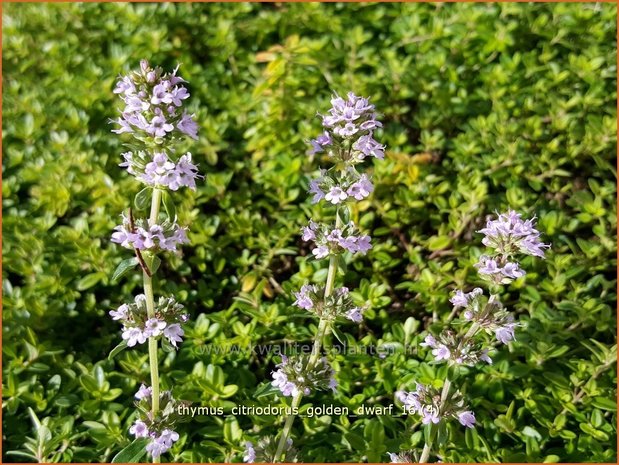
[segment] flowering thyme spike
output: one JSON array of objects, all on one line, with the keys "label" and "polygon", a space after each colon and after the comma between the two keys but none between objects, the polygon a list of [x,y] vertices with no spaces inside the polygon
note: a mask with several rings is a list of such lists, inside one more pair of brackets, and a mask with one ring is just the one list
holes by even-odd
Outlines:
[{"label": "flowering thyme spike", "polygon": [[[135,396],[138,418],[128,431],[137,438],[151,438],[145,448],[155,463],[180,437],[173,429],[179,419],[175,413],[182,402],[176,401],[168,391],[160,392],[158,366],[158,341],[176,348],[184,335],[181,325],[188,320],[188,315],[174,297],[161,297],[155,302],[153,287],[153,278],[160,262],[158,254],[162,252],[178,252],[181,245],[188,243],[187,228],[179,225],[169,192],[185,187],[195,190],[198,172],[190,153],[176,154],[174,148],[176,142],[186,136],[197,139],[197,125],[183,107],[183,103],[189,96],[184,79],[177,75],[178,67],[170,73],[164,73],[160,67],[152,68],[146,60],[141,60],[139,70],[119,78],[114,93],[118,94],[124,105],[119,118],[113,122],[120,126],[112,131],[118,134],[129,133],[133,138],[132,151],[122,153],[123,162],[119,164],[146,186],[136,198],[136,208],[142,208],[150,195],[150,216],[135,219],[131,207],[127,218],[123,215],[121,224],[116,227],[111,240],[133,251],[142,270],[144,293],[136,296],[133,303],[125,304],[109,312],[112,318],[122,324],[122,338],[126,347],[134,347],[148,342],[151,387],[142,385]],[[165,218],[161,220],[160,209],[163,199],[166,206]],[[118,267],[125,267],[125,261]]]},{"label": "flowering thyme spike", "polygon": [[[338,267],[338,257],[345,253],[365,255],[372,247],[370,237],[360,233],[354,223],[344,219],[350,217],[347,203],[362,200],[371,194],[373,186],[368,175],[358,171],[356,167],[368,157],[383,159],[385,147],[374,140],[374,130],[383,126],[376,118],[375,108],[367,99],[349,93],[345,99],[335,94],[331,100],[332,107],[327,115],[322,116],[323,133],[311,142],[310,155],[325,153],[335,166],[328,169],[322,169],[319,177],[310,181],[309,192],[312,196],[312,203],[323,201],[329,206],[335,206],[335,223],[323,224],[310,220],[308,225],[302,228],[302,238],[306,241],[313,241],[312,254],[316,260],[329,259],[329,264],[325,286],[305,284],[295,295],[295,304],[318,318],[318,326],[311,355],[294,355],[283,358],[273,375],[273,385],[279,389],[282,395],[292,397],[293,412],[299,406],[303,395],[309,395],[315,390],[336,389],[337,383],[334,372],[326,358],[320,356],[323,340],[337,320],[349,320],[356,323],[361,322],[364,308],[354,306],[347,287],[334,288]],[[275,453],[272,458],[275,462],[281,461],[285,452],[291,448],[290,432],[295,416],[291,414],[286,419]],[[246,461],[257,458],[250,443],[245,456]]]},{"label": "flowering thyme spike", "polygon": [[[458,289],[450,300],[454,309],[462,309],[463,327],[470,324],[466,331],[456,332],[450,329],[444,330],[439,336],[428,334],[421,346],[429,347],[436,362],[447,362],[450,370],[457,370],[460,365],[473,366],[480,362],[493,364],[489,353],[497,343],[506,344],[515,339],[515,330],[519,325],[501,303],[497,294],[491,294],[485,298],[482,288],[476,288],[467,293]],[[510,210],[506,213],[498,215],[498,219],[488,221],[485,228],[479,231],[485,236],[482,243],[492,250],[490,254],[481,256],[476,266],[481,277],[489,282],[494,287],[505,284],[525,275],[517,260],[519,253],[544,258],[544,250],[551,246],[540,241],[540,232],[535,230],[535,219],[523,221],[520,214]],[[472,428],[476,422],[475,415],[466,405],[461,393],[457,390],[450,392],[451,382],[448,376],[444,381],[440,394],[432,387],[418,385],[415,392],[397,391],[395,396],[409,414],[420,414],[423,424],[430,428],[451,418],[456,419],[465,427]],[[424,463],[429,459],[433,444],[429,439],[424,445],[419,462]],[[495,341],[489,343],[482,333],[494,336]],[[428,438],[434,437],[429,433]]]}]

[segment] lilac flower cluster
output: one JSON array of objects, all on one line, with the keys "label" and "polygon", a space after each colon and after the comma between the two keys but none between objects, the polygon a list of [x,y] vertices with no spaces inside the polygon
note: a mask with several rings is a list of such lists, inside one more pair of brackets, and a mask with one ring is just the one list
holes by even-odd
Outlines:
[{"label": "lilac flower cluster", "polygon": [[503,307],[497,295],[491,294],[489,298],[484,297],[482,288],[475,288],[467,294],[458,289],[450,300],[455,309],[463,308],[461,315],[465,321],[473,324],[466,334],[457,334],[450,330],[445,330],[437,339],[432,335],[427,335],[421,346],[431,348],[436,361],[446,361],[453,364],[473,365],[481,361],[492,364],[492,360],[488,354],[492,346],[476,337],[480,330],[495,336],[497,342],[506,344],[515,339],[514,331],[518,325],[511,314]]},{"label": "lilac flower cluster", "polygon": [[179,434],[173,430],[175,424],[179,421],[178,412],[178,407],[184,403],[176,402],[169,391],[162,392],[160,396],[160,401],[162,408],[158,415],[154,419],[150,413],[150,408],[152,404],[152,389],[142,384],[135,396],[139,413],[139,417],[128,430],[136,438],[149,438],[150,440],[146,446],[146,450],[153,458],[157,458],[169,450],[172,446],[179,438]]},{"label": "lilac flower cluster", "polygon": [[349,199],[362,200],[370,195],[374,189],[373,185],[367,174],[359,174],[354,168],[350,167],[342,174],[341,179],[335,179],[335,176],[328,171],[323,170],[320,177],[309,182],[309,193],[313,194],[312,203],[316,203],[323,199],[334,205],[344,202]]},{"label": "lilac flower cluster", "polygon": [[322,390],[331,389],[335,391],[337,386],[337,382],[335,378],[335,372],[330,366],[326,358],[319,359],[318,362],[312,365],[309,364],[310,358],[308,354],[302,354],[289,357],[282,355],[282,362],[276,366],[278,369],[272,373],[273,378],[272,385],[278,388],[284,396],[295,396],[301,393],[308,396],[312,390]]},{"label": "lilac flower cluster", "polygon": [[489,349],[483,347],[483,343],[476,341],[467,339],[449,330],[445,330],[437,339],[431,335],[427,335],[424,342],[419,345],[425,347],[431,347],[436,362],[445,361],[461,365],[474,365],[480,361],[486,362],[488,364],[492,364],[492,360],[488,354]]},{"label": "lilac flower cluster", "polygon": [[[450,300],[455,311],[461,309],[462,326],[468,328],[457,333],[450,329],[444,330],[438,337],[428,334],[421,346],[430,348],[436,362],[446,361],[452,366],[465,365],[473,365],[479,362],[493,364],[488,352],[498,343],[506,344],[515,339],[515,329],[518,325],[511,314],[504,307],[495,293],[485,298],[482,288],[475,288],[469,292],[457,289]],[[480,231],[485,235],[482,243],[493,250],[493,256],[483,255],[476,266],[482,276],[495,284],[508,283],[525,274],[513,257],[517,254],[523,253],[544,258],[544,250],[550,246],[539,241],[540,234],[534,227],[534,220],[523,221],[518,213],[510,212],[499,215],[498,220],[488,221],[486,227]],[[451,383],[448,376],[444,381],[443,390],[440,394],[435,388],[419,385],[414,392],[397,392],[396,397],[410,411],[421,415],[422,423],[430,425],[439,423],[443,419],[450,417],[455,418],[464,426],[472,428],[476,422],[474,413],[467,408],[459,391],[450,392]],[[427,440],[419,461],[425,463],[428,459],[432,445],[431,440]],[[497,342],[488,343],[485,337],[479,337],[482,332],[493,335]]]},{"label": "lilac flower cluster", "polygon": [[384,159],[384,146],[380,145],[373,137],[373,131],[383,125],[376,119],[375,106],[369,103],[368,99],[354,95],[351,91],[345,99],[335,94],[331,100],[332,107],[326,115],[322,116],[322,124],[325,130],[319,137],[311,141],[312,148],[309,154],[314,154],[327,151],[328,155],[346,163],[357,163],[367,157],[372,156],[379,159]]},{"label": "lilac flower cluster", "polygon": [[515,340],[514,331],[518,324],[514,322],[514,317],[504,307],[500,301],[498,295],[493,294],[487,299],[483,296],[483,292],[480,288],[476,288],[471,292],[466,294],[461,291],[457,291],[451,301],[455,308],[464,307],[462,314],[463,318],[467,321],[473,322],[479,327],[489,333],[494,333],[497,341],[506,344],[511,341]]},{"label": "lilac flower cluster", "polygon": [[331,321],[340,316],[344,317],[356,323],[360,323],[362,321],[365,308],[356,306],[353,302],[348,288],[344,287],[337,288],[328,296],[324,298],[324,288],[320,288],[316,285],[303,285],[299,292],[294,293],[296,300],[293,304],[314,314],[320,318]]},{"label": "lilac flower cluster", "polygon": [[184,334],[181,324],[187,322],[189,316],[183,311],[184,307],[172,298],[161,297],[155,307],[155,317],[149,318],[147,314],[146,299],[145,294],[139,294],[135,298],[133,303],[123,304],[115,310],[108,312],[114,321],[118,321],[123,325],[122,332],[122,339],[126,341],[127,347],[132,347],[138,344],[143,344],[150,337],[164,337],[172,346],[177,347],[177,343],[181,342]]},{"label": "lilac flower cluster", "polygon": [[187,235],[187,228],[181,227],[176,223],[172,223],[167,220],[161,224],[155,224],[148,226],[146,220],[138,219],[132,224],[131,219],[123,215],[123,223],[115,227],[115,231],[112,235],[112,242],[117,243],[126,248],[140,250],[162,250],[176,252],[178,246],[189,242]]},{"label": "lilac flower cluster", "polygon": [[490,255],[482,255],[476,265],[481,276],[486,279],[497,284],[506,284],[525,275],[525,271],[521,269],[519,264],[515,259],[516,255],[521,254],[544,258],[545,254],[544,250],[551,246],[540,241],[540,233],[535,227],[535,218],[523,221],[520,214],[510,210],[506,213],[500,214],[496,220],[489,220],[484,228],[477,232],[485,234],[481,242],[494,252]]},{"label": "lilac flower cluster", "polygon": [[408,392],[404,391],[397,391],[394,396],[402,405],[405,410],[408,414],[420,414],[423,424],[438,424],[442,419],[446,419],[450,417],[457,419],[462,425],[469,428],[473,428],[476,422],[474,413],[465,406],[463,398],[460,392],[456,391],[452,393],[443,401],[441,398],[441,393],[435,388],[431,386],[427,386],[417,383],[415,391]]},{"label": "lilac flower cluster", "polygon": [[350,222],[340,228],[335,228],[331,229],[328,225],[316,223],[310,219],[309,225],[302,228],[302,239],[305,241],[313,240],[317,246],[312,249],[312,253],[316,259],[321,259],[332,255],[336,255],[346,251],[353,253],[360,253],[364,255],[372,248],[369,235],[357,235],[354,223]]},{"label": "lilac flower cluster", "polygon": [[[197,139],[198,125],[183,106],[190,95],[184,85],[187,81],[177,75],[178,67],[168,74],[158,67],[152,68],[146,60],[142,60],[138,71],[120,77],[114,90],[123,103],[119,118],[112,122],[118,126],[111,131],[118,134],[129,133],[134,140],[129,151],[122,154],[123,160],[119,165],[148,186],[136,198],[136,206],[142,211],[150,194],[150,217],[134,219],[130,211],[112,235],[112,241],[135,251],[137,261],[142,269],[145,294],[138,295],[133,303],[125,304],[109,312],[113,319],[122,323],[122,338],[126,346],[132,347],[149,341],[149,362],[152,388],[142,386],[136,395],[139,418],[129,430],[136,437],[151,438],[145,450],[155,459],[168,450],[180,437],[174,430],[176,402],[168,391],[159,394],[158,356],[159,338],[162,344],[175,347],[183,340],[184,332],[181,326],[188,318],[181,305],[172,298],[161,297],[155,304],[152,275],[157,271],[159,261],[155,253],[162,251],[176,252],[179,246],[188,242],[187,228],[177,225],[174,205],[169,192],[185,187],[195,190],[198,171],[189,151],[179,156],[174,152],[175,143],[186,136]],[[117,276],[129,271],[126,260],[117,267]],[[166,219],[162,222],[160,210],[163,201]]]},{"label": "lilac flower cluster", "polygon": [[[243,461],[246,463],[276,463],[280,461],[281,457],[276,457],[277,443],[272,437],[268,436],[259,440],[255,446],[252,442],[246,441],[244,445],[245,448],[243,456]],[[285,454],[283,462],[288,463],[292,463],[297,461],[297,456],[298,452],[293,446],[293,441],[289,438],[286,442],[282,455]]]},{"label": "lilac flower cluster", "polygon": [[187,187],[193,190],[196,188],[196,179],[201,177],[197,171],[197,166],[192,163],[192,154],[188,152],[180,157],[176,162],[172,161],[166,152],[155,152],[152,156],[148,153],[143,151],[136,152],[126,152],[121,154],[124,160],[119,166],[126,168],[128,172],[146,184],[150,186],[165,188],[176,191],[182,187]]},{"label": "lilac flower cluster", "polygon": [[197,139],[197,125],[193,119],[182,107],[183,103],[190,95],[186,88],[182,84],[187,82],[177,74],[178,67],[171,73],[164,73],[160,67],[152,68],[146,60],[141,60],[140,65],[140,70],[120,78],[113,92],[119,95],[125,106],[116,122],[120,127],[114,130],[117,134],[126,133],[132,133],[138,137],[152,139],[161,144],[163,138],[179,133]]}]

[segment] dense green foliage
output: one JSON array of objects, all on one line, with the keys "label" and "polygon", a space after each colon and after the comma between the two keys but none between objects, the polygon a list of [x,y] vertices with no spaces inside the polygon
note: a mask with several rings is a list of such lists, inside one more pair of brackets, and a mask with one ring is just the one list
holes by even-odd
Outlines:
[{"label": "dense green foliage", "polygon": [[[168,69],[180,62],[192,94],[191,105],[200,125],[200,141],[189,146],[206,177],[195,193],[182,193],[182,221],[191,225],[190,243],[181,256],[164,260],[156,288],[183,301],[192,316],[185,344],[162,360],[162,383],[179,398],[210,406],[281,404],[281,398],[255,395],[266,386],[277,357],[257,352],[212,353],[213,347],[311,340],[313,320],[293,309],[291,292],[308,280],[324,280],[325,270],[301,257],[309,252],[298,236],[311,211],[306,178],[320,163],[307,157],[305,140],[320,132],[316,111],[326,111],[331,90],[371,96],[386,126],[379,139],[388,145],[387,161],[373,163],[375,193],[354,212],[363,230],[374,236],[374,250],[349,264],[342,282],[356,289],[355,298],[372,306],[362,326],[348,325],[339,337],[351,344],[389,344],[397,350],[383,359],[370,353],[335,357],[340,388],[333,401],[337,405],[390,405],[395,389],[414,386],[414,380],[440,385],[443,373],[419,344],[429,326],[438,331],[452,312],[448,299],[454,288],[481,283],[472,265],[482,250],[478,229],[488,214],[511,207],[529,216],[537,215],[544,240],[553,244],[546,260],[525,260],[528,275],[505,288],[502,299],[526,326],[517,333],[517,341],[497,354],[494,366],[472,369],[458,380],[477,415],[478,427],[465,433],[460,425],[451,425],[448,445],[441,452],[442,461],[616,461],[616,5],[610,4],[152,4],[5,4],[3,16],[3,442],[4,460],[107,461],[130,442],[127,432],[133,415],[132,396],[140,382],[149,379],[145,346],[106,358],[120,339],[119,328],[106,313],[141,290],[138,273],[112,283],[111,274],[128,252],[109,242],[112,228],[141,187],[118,166],[122,140],[108,131],[118,104],[112,92],[115,78],[145,58]],[[416,418],[368,415],[359,417],[327,416],[297,420],[292,435],[304,461],[388,461],[387,452],[422,447],[422,432]],[[240,461],[243,441],[280,431],[280,417],[239,416],[197,416],[181,428],[181,440],[165,458],[175,461]],[[333,402],[329,392],[303,399],[315,405]]]}]

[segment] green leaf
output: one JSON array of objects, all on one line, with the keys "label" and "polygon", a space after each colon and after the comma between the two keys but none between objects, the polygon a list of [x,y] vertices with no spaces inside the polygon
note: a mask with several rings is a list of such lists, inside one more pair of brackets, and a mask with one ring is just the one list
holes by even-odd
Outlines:
[{"label": "green leaf", "polygon": [[332,325],[331,330],[332,333],[341,344],[346,345],[346,340],[343,334],[337,329],[335,325]]},{"label": "green leaf", "polygon": [[240,440],[242,436],[242,431],[239,426],[237,419],[233,416],[228,416],[224,422],[224,429],[223,427],[224,438],[229,444],[236,445]]},{"label": "green leaf", "polygon": [[134,201],[134,205],[137,210],[143,211],[149,208],[152,190],[150,187],[146,187],[136,194]]},{"label": "green leaf", "polygon": [[258,386],[258,387],[255,391],[253,396],[257,399],[263,397],[269,396],[280,392],[280,390],[272,385],[270,382],[265,382]]},{"label": "green leaf", "polygon": [[172,222],[176,222],[176,207],[171,195],[168,191],[163,191],[162,199],[163,205],[169,220]]},{"label": "green leaf", "polygon": [[146,454],[145,448],[149,441],[149,438],[138,438],[122,450],[112,459],[111,463],[138,463],[141,458]]},{"label": "green leaf", "polygon": [[451,238],[447,236],[435,236],[430,239],[427,244],[428,249],[432,251],[436,251],[445,249],[449,246],[451,242]]},{"label": "green leaf", "polygon": [[596,397],[592,399],[591,404],[596,407],[605,410],[613,411],[617,411],[617,404],[615,400],[607,398],[600,397]]},{"label": "green leaf", "polygon": [[150,272],[153,276],[157,271],[161,263],[161,260],[157,255],[149,253],[144,253],[146,254],[143,254],[144,261]]},{"label": "green leaf", "polygon": [[83,277],[78,281],[76,286],[78,291],[83,291],[92,287],[102,280],[106,275],[102,272],[96,272],[87,275]]},{"label": "green leaf", "polygon": [[112,277],[112,281],[115,282],[120,278],[126,274],[137,265],[138,265],[139,261],[136,257],[132,257],[132,258],[121,261],[114,272]]},{"label": "green leaf", "polygon": [[124,340],[121,342],[111,350],[108,356],[108,360],[112,360],[115,356],[127,348],[127,342],[128,341]]}]

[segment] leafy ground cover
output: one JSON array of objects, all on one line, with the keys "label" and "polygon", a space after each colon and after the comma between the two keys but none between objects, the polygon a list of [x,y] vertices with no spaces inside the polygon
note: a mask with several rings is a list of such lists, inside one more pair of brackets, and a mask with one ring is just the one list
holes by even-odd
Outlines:
[{"label": "leafy ground cover", "polygon": [[[206,177],[195,195],[186,192],[182,200],[183,222],[191,224],[191,246],[161,267],[159,289],[185,303],[192,317],[182,349],[164,354],[161,383],[194,404],[229,409],[236,405],[282,405],[274,396],[259,397],[278,359],[274,354],[213,348],[310,341],[312,321],[292,309],[292,292],[306,281],[324,280],[325,270],[302,259],[309,251],[298,235],[313,208],[306,197],[307,177],[319,165],[306,155],[306,140],[319,133],[316,111],[328,108],[331,90],[371,96],[385,126],[380,140],[388,145],[387,160],[372,169],[376,191],[354,211],[355,221],[377,241],[366,257],[349,262],[345,281],[359,286],[354,298],[370,305],[364,325],[343,330],[340,336],[347,344],[386,345],[396,348],[387,358],[364,353],[335,357],[340,388],[333,402],[348,407],[391,404],[394,391],[408,382],[435,383],[442,375],[421,343],[427,329],[439,330],[449,318],[451,290],[480,280],[473,266],[481,250],[479,230],[487,215],[512,207],[528,216],[537,215],[545,241],[553,244],[546,260],[526,262],[528,276],[506,287],[502,299],[526,326],[492,366],[470,372],[463,381],[479,425],[473,430],[449,429],[449,442],[441,453],[443,461],[616,461],[616,5],[606,4],[5,4],[3,11],[3,460],[108,461],[127,443],[135,389],[148,377],[146,351],[123,352],[111,361],[106,356],[119,340],[119,329],[106,312],[139,291],[140,278],[111,282],[112,271],[127,254],[110,242],[111,230],[140,187],[118,167],[122,145],[109,131],[117,103],[112,92],[115,78],[145,58],[168,69],[180,62],[192,94],[191,105],[200,125],[200,140],[190,148]],[[416,419],[384,415],[348,416],[322,415],[295,423],[293,437],[304,461],[388,461],[387,452],[422,447],[423,436]],[[204,415],[189,419],[168,459],[175,461],[241,461],[244,440],[278,432],[282,421],[278,416]],[[331,404],[331,394],[311,398],[313,405]]]}]

